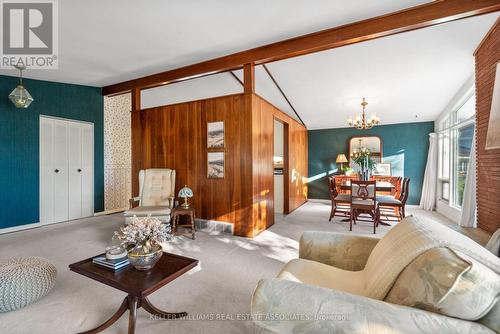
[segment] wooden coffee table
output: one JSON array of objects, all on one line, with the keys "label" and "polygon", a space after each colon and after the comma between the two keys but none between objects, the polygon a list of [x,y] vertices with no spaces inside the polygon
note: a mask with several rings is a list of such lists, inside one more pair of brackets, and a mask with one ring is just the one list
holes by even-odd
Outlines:
[{"label": "wooden coffee table", "polygon": [[164,252],[163,255],[153,268],[148,271],[138,271],[131,265],[117,272],[95,265],[91,262],[94,257],[69,265],[70,270],[93,279],[107,285],[123,291],[128,294],[115,314],[105,322],[93,329],[81,333],[98,333],[109,327],[121,317],[126,310],[129,310],[129,323],[128,334],[134,334],[135,328],[137,309],[141,307],[150,313],[162,319],[174,319],[187,316],[187,312],[171,313],[165,312],[158,309],[148,300],[147,296],[198,265],[198,260],[169,253]]}]

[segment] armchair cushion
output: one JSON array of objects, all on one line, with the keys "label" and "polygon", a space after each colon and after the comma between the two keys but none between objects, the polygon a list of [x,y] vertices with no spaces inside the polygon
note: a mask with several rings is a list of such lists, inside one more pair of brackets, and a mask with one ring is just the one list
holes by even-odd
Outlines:
[{"label": "armchair cushion", "polygon": [[170,215],[171,211],[171,209],[167,206],[140,206],[128,210],[124,212],[124,216],[127,217],[133,217],[134,215],[139,217],[144,216],[150,215],[154,217],[157,216],[166,216]]},{"label": "armchair cushion", "polygon": [[495,333],[482,324],[458,319],[422,310],[393,304],[356,295],[279,279],[261,280],[257,286],[252,298],[251,313],[255,322],[268,330],[278,333],[348,333],[359,334],[363,333],[378,334],[403,333],[427,334],[446,333],[467,333],[471,334],[480,333]]},{"label": "armchair cushion", "polygon": [[153,169],[141,170],[139,175],[140,185],[140,206],[169,206],[170,204],[171,198],[175,196],[174,192],[175,184],[175,171],[170,169],[164,169],[157,168]]},{"label": "armchair cushion", "polygon": [[414,307],[466,320],[476,320],[486,315],[495,304],[500,296],[500,276],[485,266],[461,253],[453,251],[447,248],[435,248],[424,253],[415,259],[399,276],[385,300],[392,303]]},{"label": "armchair cushion", "polygon": [[339,269],[335,267],[314,261],[302,259],[294,259],[287,263],[278,275],[277,278],[283,279],[296,282],[347,292],[360,295],[363,295],[364,291],[364,282],[363,271],[351,271]]},{"label": "armchair cushion", "polygon": [[452,229],[434,221],[412,217],[411,216],[404,219],[387,233],[377,244],[373,249],[366,263],[365,270],[366,283],[365,287],[367,295],[372,298],[382,300],[386,297],[400,273],[420,255],[433,248],[446,247],[465,254],[469,257],[489,268],[500,276],[500,260],[486,249],[464,235]]},{"label": "armchair cushion", "polygon": [[363,269],[371,252],[380,239],[371,237],[365,237],[341,234],[330,232],[308,231],[303,233],[300,239],[299,250],[299,258],[315,261],[342,269],[355,271]]}]

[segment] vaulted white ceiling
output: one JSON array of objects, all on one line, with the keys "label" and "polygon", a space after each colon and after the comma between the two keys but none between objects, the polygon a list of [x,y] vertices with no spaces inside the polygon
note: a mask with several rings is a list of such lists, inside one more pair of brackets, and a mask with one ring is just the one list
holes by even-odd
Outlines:
[{"label": "vaulted white ceiling", "polygon": [[[424,3],[430,0],[317,0],[313,1],[307,0],[153,0],[144,1],[130,0],[59,0],[59,71],[37,70],[26,71],[26,76],[32,78],[97,86],[103,86],[171,69],[292,37],[380,15]],[[15,71],[0,70],[1,74],[16,75]]]},{"label": "vaulted white ceiling", "polygon": [[[59,1],[59,70],[28,70],[24,76],[36,79],[99,86],[111,84],[179,67],[288,38],[388,13],[427,2],[415,0],[354,0],[350,1],[334,0],[273,0],[236,1],[232,0],[176,0],[122,1],[100,0]],[[349,116],[360,112],[361,97],[367,97],[369,104],[366,112],[378,114],[384,124],[430,120],[434,120],[463,83],[473,74],[473,51],[499,15],[494,13],[313,54],[272,63],[267,66],[309,129],[339,127],[344,127]],[[142,108],[240,92],[242,86],[229,72],[143,91]],[[256,92],[293,117],[296,115],[260,65],[256,70]],[[0,70],[0,74],[17,75],[13,70]],[[234,71],[235,75],[241,79],[241,71]]]}]

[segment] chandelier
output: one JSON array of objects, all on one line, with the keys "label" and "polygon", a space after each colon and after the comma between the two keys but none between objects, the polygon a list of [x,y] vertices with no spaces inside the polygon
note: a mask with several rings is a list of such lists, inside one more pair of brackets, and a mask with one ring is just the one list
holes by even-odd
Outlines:
[{"label": "chandelier", "polygon": [[17,65],[14,67],[20,71],[19,84],[9,95],[9,98],[16,108],[28,108],[29,106],[34,100],[30,94],[23,85],[22,80],[22,71],[27,68],[23,65]]},{"label": "chandelier", "polygon": [[366,119],[365,109],[368,104],[365,99],[364,97],[361,104],[362,108],[362,115],[357,115],[354,119],[350,117],[348,120],[348,125],[355,128],[359,130],[362,130],[369,129],[380,123],[380,118],[373,114],[370,118]]}]

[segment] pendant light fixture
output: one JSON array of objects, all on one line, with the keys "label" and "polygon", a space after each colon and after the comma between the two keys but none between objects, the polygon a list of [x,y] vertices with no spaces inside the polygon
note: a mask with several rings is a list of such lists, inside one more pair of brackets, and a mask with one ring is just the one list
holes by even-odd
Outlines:
[{"label": "pendant light fixture", "polygon": [[26,69],[26,65],[15,65],[15,68],[19,70],[20,72],[20,82],[18,86],[9,94],[9,98],[15,106],[17,108],[28,108],[30,104],[34,101],[33,97],[30,94],[24,87],[22,81],[22,71]]},{"label": "pendant light fixture", "polygon": [[369,118],[366,118],[365,109],[368,104],[365,99],[364,97],[361,104],[362,108],[362,114],[361,116],[357,115],[354,119],[349,117],[348,121],[348,125],[355,128],[359,130],[364,130],[369,129],[375,126],[376,125],[380,124],[380,120],[378,116],[373,115]]}]

